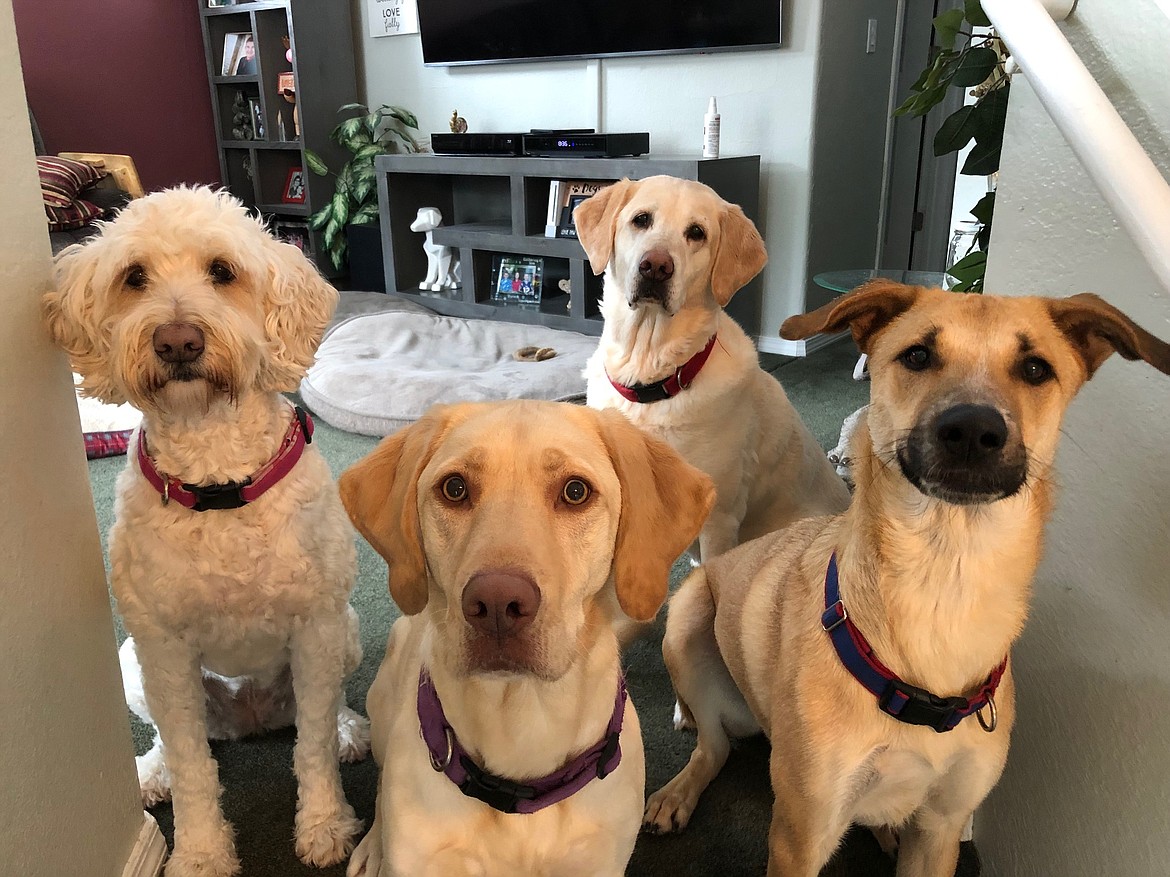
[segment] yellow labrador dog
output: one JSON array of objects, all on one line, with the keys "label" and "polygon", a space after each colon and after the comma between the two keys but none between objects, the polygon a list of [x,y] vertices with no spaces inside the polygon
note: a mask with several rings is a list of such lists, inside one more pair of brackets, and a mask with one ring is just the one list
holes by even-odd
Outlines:
[{"label": "yellow labrador dog", "polygon": [[612,622],[619,611],[641,620],[652,618],[665,599],[670,565],[697,535],[714,498],[710,480],[663,443],[642,433],[619,414],[564,404],[519,401],[434,408],[418,423],[391,436],[340,478],[341,497],[357,528],[388,561],[391,595],[405,614],[391,629],[385,659],[368,695],[373,749],[382,771],[374,825],[350,860],[349,877],[433,877],[541,875],[604,877],[622,875],[634,846],[644,802],[644,760],[638,718],[625,692]]},{"label": "yellow labrador dog", "polygon": [[963,295],[878,281],[817,311],[787,320],[780,333],[792,339],[849,328],[871,365],[871,404],[851,443],[857,493],[844,515],[808,520],[740,547],[693,572],[670,603],[664,653],[678,695],[698,723],[698,745],[685,769],[647,802],[646,827],[664,831],[681,829],[728,754],[728,737],[764,729],[772,743],[771,772],[775,801],[769,840],[769,876],[816,877],[852,822],[898,832],[898,877],[949,877],[954,873],[961,831],[1003,771],[1014,716],[1012,675],[1007,655],[1024,624],[1045,521],[1053,504],[1052,468],[1063,412],[1078,389],[1113,351],[1170,373],[1170,346],[1141,329],[1120,312],[1092,294],[1056,299]]},{"label": "yellow labrador dog", "polygon": [[698,542],[701,557],[708,560],[744,541],[771,532],[806,516],[841,512],[849,502],[849,492],[789,402],[779,383],[759,367],[755,346],[738,324],[722,310],[735,293],[762,269],[767,259],[761,236],[742,210],[700,183],[660,175],[640,181],[623,180],[598,192],[575,209],[574,220],[594,274],[605,272],[603,300],[604,329],[598,349],[587,364],[587,403],[594,408],[616,408],[645,430],[664,440],[715,481],[718,499]]}]

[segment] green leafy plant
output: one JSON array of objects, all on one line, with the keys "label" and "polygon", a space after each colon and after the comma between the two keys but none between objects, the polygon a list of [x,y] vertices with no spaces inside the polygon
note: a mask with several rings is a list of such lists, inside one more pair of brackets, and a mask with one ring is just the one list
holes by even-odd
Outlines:
[{"label": "green leafy plant", "polygon": [[[385,104],[372,111],[363,104],[351,103],[340,107],[339,113],[358,110],[358,114],[344,120],[330,133],[330,138],[350,152],[352,156],[335,175],[336,183],[333,197],[309,218],[310,228],[322,231],[324,245],[335,268],[340,270],[346,264],[347,244],[345,229],[346,224],[369,224],[378,220],[377,186],[374,165],[375,156],[384,154],[420,152],[420,147],[411,132],[417,130],[418,122],[414,114],[404,108]],[[306,148],[305,157],[309,170],[321,177],[332,173],[319,155]]]},{"label": "green leafy plant", "polygon": [[[972,88],[976,101],[957,110],[942,122],[933,141],[934,155],[940,156],[961,150],[974,140],[975,144],[960,170],[964,175],[985,176],[998,172],[1011,80],[1005,66],[1008,56],[1007,50],[995,34],[974,35],[974,27],[990,27],[991,23],[982,9],[980,0],[965,0],[964,8],[948,10],[932,21],[939,41],[933,59],[911,88],[911,94],[896,111],[895,115],[922,116],[943,101],[949,87]],[[947,267],[947,273],[958,281],[952,288],[958,291],[982,291],[996,195],[988,192],[969,212],[982,226],[972,250]]]}]

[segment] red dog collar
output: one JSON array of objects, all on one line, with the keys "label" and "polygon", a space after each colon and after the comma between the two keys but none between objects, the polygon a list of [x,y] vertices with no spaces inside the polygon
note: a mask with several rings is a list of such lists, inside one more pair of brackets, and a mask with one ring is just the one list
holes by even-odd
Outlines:
[{"label": "red dog collar", "polygon": [[189,509],[196,511],[236,509],[252,502],[272,487],[291,471],[299,460],[306,445],[310,443],[313,432],[313,422],[309,414],[299,407],[295,407],[290,425],[275,456],[259,469],[242,481],[199,486],[182,482],[178,479],[161,474],[147,452],[145,428],[140,431],[137,444],[137,461],[146,480],[161,494],[163,506],[172,500]]},{"label": "red dog collar", "polygon": [[666,379],[651,384],[623,385],[613,380],[607,373],[607,377],[615,390],[627,400],[638,403],[651,403],[672,398],[690,386],[706,362],[715,344],[718,334],[711,336],[705,347],[693,356]]}]

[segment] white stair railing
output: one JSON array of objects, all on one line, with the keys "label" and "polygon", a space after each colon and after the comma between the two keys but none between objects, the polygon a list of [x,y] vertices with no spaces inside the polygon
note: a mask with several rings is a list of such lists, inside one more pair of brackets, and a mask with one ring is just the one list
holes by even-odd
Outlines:
[{"label": "white stair railing", "polygon": [[1166,290],[1170,292],[1170,186],[1057,27],[1052,16],[1063,19],[1076,4],[1067,0],[1048,0],[1047,6],[1039,0],[982,0],[983,9],[1032,86],[1045,108],[1114,213]]}]

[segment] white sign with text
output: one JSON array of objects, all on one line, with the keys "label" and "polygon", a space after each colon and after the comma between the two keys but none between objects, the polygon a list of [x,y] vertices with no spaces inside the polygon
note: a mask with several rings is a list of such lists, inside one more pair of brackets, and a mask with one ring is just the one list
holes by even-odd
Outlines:
[{"label": "white sign with text", "polygon": [[419,31],[417,11],[415,0],[367,0],[367,9],[369,20],[369,33],[372,38],[414,33]]}]

